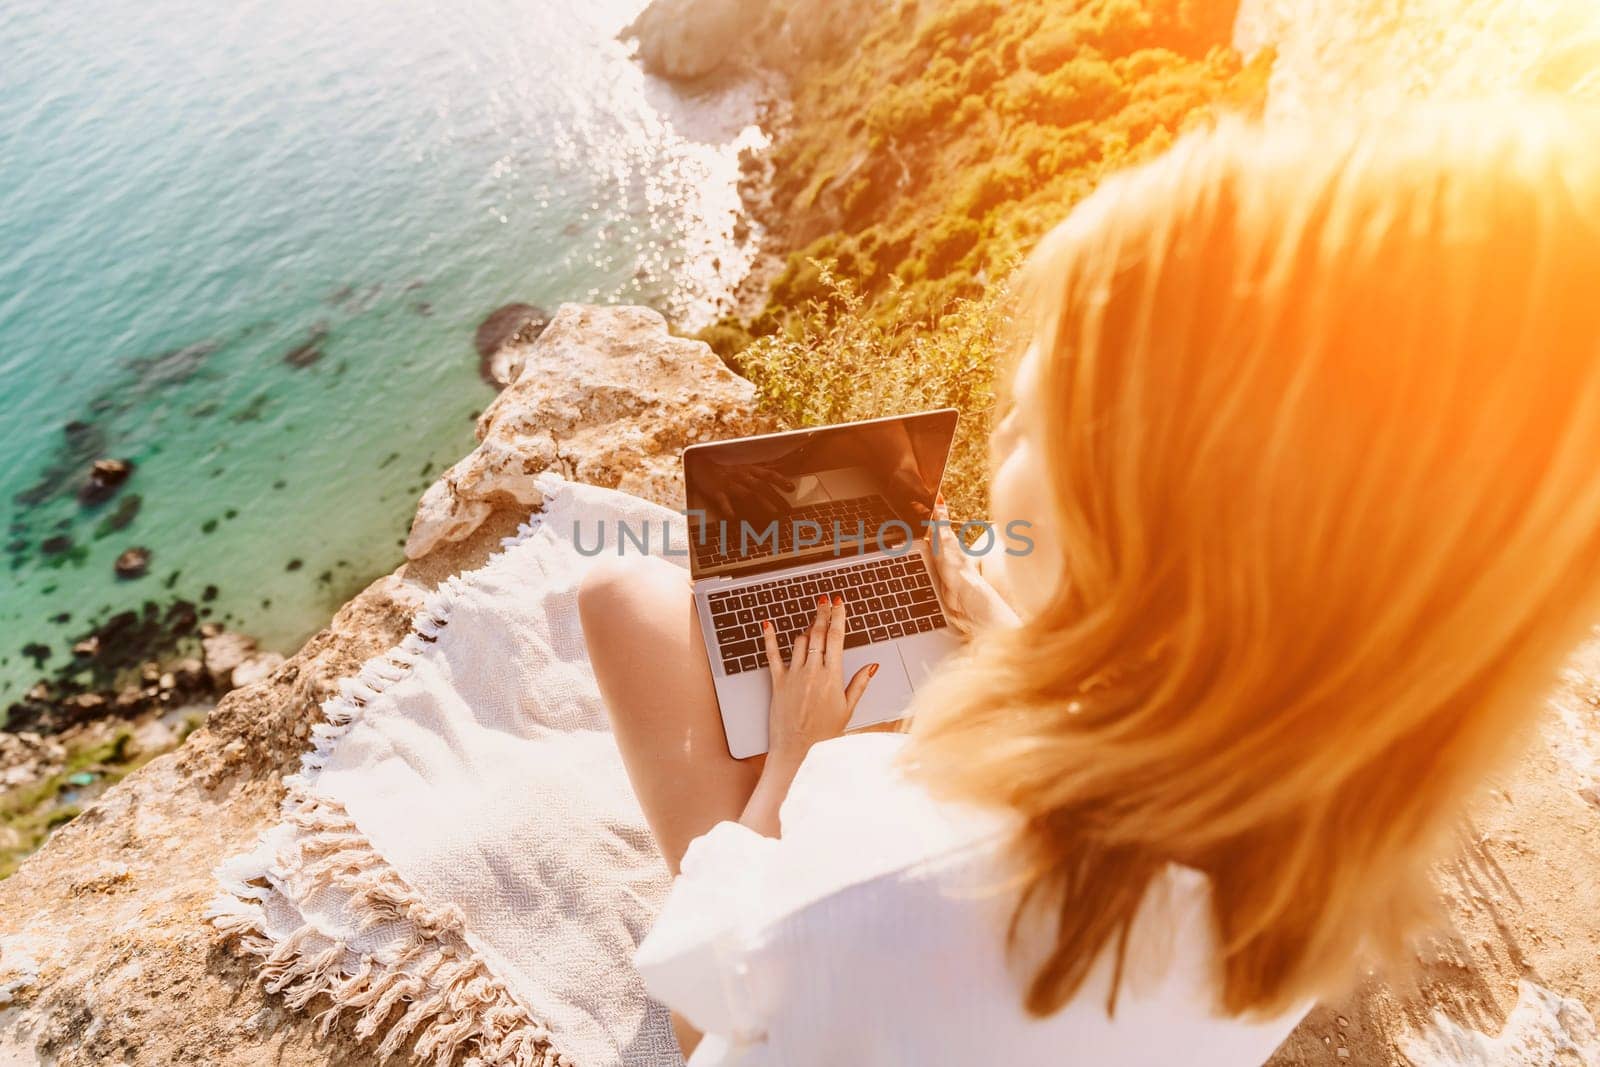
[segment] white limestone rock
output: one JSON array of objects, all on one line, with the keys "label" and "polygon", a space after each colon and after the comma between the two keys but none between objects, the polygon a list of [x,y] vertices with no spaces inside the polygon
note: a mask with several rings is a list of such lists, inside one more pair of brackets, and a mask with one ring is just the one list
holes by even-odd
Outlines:
[{"label": "white limestone rock", "polygon": [[567,478],[615,488],[673,507],[682,507],[681,450],[689,444],[755,432],[761,427],[754,411],[754,387],[727,368],[703,342],[672,336],[663,317],[648,308],[563,304],[538,339],[503,362],[517,374],[478,420],[479,447],[449,469],[422,496],[405,549],[408,559],[419,559],[443,544],[469,536],[496,507],[513,506],[526,511],[542,502],[534,484],[539,473],[552,469]]}]

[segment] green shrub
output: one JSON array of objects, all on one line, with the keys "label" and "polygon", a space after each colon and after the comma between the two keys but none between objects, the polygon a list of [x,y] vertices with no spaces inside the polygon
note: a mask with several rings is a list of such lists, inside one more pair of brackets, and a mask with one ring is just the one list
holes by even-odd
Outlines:
[{"label": "green shrub", "polygon": [[1073,26],[1059,26],[1030,38],[1021,45],[1019,52],[1023,65],[1029,70],[1042,74],[1048,73],[1077,56],[1082,46],[1079,30]]},{"label": "green shrub", "polygon": [[977,244],[981,234],[980,226],[970,218],[959,216],[944,216],[927,235],[925,259],[927,276],[931,278],[945,277]]},{"label": "green shrub", "polygon": [[[760,406],[789,426],[813,425],[953,406],[963,413],[944,488],[954,516],[975,517],[986,513],[987,440],[993,406],[996,357],[1006,345],[1003,296],[997,287],[975,298],[956,298],[916,313],[904,312],[887,320],[872,314],[864,298],[848,280],[836,276],[826,263],[813,264],[827,295],[791,311],[792,332],[757,338],[740,356],[741,371],[757,386]],[[897,307],[908,307],[897,289],[889,298]]]},{"label": "green shrub", "polygon": [[943,51],[961,50],[966,43],[964,39],[985,29],[999,17],[1003,10],[1000,0],[955,0],[941,4],[936,12],[924,22],[917,39],[919,43],[933,46]]},{"label": "green shrub", "polygon": [[[995,346],[979,344],[974,308],[997,309],[992,291],[1016,262],[1109,172],[1151,157],[1218,109],[1259,110],[1273,59],[1268,51],[1244,65],[1228,45],[1233,5],[1187,0],[920,0],[885,6],[848,55],[820,58],[793,78],[791,121],[776,137],[774,202],[790,205],[792,232],[835,231],[795,251],[771,287],[768,305],[749,325],[756,340],[733,355],[745,339],[725,324],[714,327],[717,347],[759,381],[763,406],[786,419],[804,423],[949,402],[971,413],[956,382],[986,379]],[[968,465],[972,486],[981,483],[981,465]]]},{"label": "green shrub", "polygon": [[990,164],[971,176],[958,194],[953,204],[954,209],[973,219],[981,219],[999,206],[1023,195],[1034,179],[1031,167],[1023,162],[1014,159]]},{"label": "green shrub", "polygon": [[1025,105],[1025,114],[1033,120],[1055,126],[1066,127],[1105,116],[1121,106],[1126,97],[1122,81],[1109,63],[1096,56],[1081,56],[1064,64],[1050,74],[1034,80],[1032,91]]},{"label": "green shrub", "polygon": [[965,94],[979,94],[985,92],[1001,78],[1002,74],[1000,64],[994,55],[988,52],[978,52],[969,59],[962,71],[961,88]]},{"label": "green shrub", "polygon": [[752,334],[737,317],[729,316],[703,329],[697,334],[698,339],[706,342],[725,364],[737,369],[736,357],[753,341]]}]

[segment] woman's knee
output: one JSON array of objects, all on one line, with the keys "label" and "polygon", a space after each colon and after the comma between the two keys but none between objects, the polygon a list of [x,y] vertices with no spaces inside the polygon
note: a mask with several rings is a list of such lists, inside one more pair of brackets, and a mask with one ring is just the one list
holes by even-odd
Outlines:
[{"label": "woman's knee", "polygon": [[637,626],[665,608],[683,583],[682,570],[660,560],[643,556],[607,557],[595,563],[581,581],[577,596],[580,619],[587,639],[592,643],[598,634],[606,633],[614,639],[630,631],[613,629],[619,626]]}]

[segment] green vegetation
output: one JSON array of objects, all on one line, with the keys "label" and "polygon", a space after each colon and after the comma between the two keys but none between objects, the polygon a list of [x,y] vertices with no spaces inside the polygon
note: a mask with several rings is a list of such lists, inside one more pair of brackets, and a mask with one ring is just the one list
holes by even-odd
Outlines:
[{"label": "green vegetation", "polygon": [[751,324],[725,320],[701,334],[730,363],[757,382],[765,408],[790,422],[866,416],[953,404],[965,413],[957,463],[947,490],[958,517],[983,511],[982,442],[987,435],[998,324],[977,321],[984,315],[1002,317],[1004,302],[996,293],[1022,256],[1110,171],[1156,156],[1180,133],[1224,108],[1252,110],[1262,101],[1271,55],[1244,64],[1228,45],[1235,4],[1197,0],[907,0],[889,5],[848,56],[820,62],[796,78],[792,124],[777,134],[773,211],[793,252],[770,292],[768,306]]},{"label": "green vegetation", "polygon": [[76,792],[79,799],[85,801],[121,779],[148,760],[151,755],[129,756],[128,748],[132,735],[131,729],[122,726],[108,737],[76,748],[69,747],[66,760],[59,771],[0,794],[0,879],[5,878],[56,829],[81,813],[81,803],[64,801],[66,794]]},{"label": "green vegetation", "polygon": [[[764,406],[788,425],[811,425],[867,418],[886,413],[952,405],[963,413],[944,486],[953,516],[970,516],[984,513],[987,414],[992,406],[993,356],[1005,346],[999,291],[955,299],[924,317],[873,315],[852,280],[838,276],[826,262],[816,266],[820,295],[789,313],[784,331],[756,340],[740,357],[740,369],[757,387]],[[966,425],[975,413],[985,421],[976,433]]]}]

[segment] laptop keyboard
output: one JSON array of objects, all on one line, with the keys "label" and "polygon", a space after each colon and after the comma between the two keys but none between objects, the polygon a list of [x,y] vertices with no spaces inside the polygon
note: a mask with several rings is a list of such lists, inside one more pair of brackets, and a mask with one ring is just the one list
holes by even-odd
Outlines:
[{"label": "laptop keyboard", "polygon": [[809,628],[815,618],[818,596],[842,596],[847,604],[846,649],[947,627],[924,560],[917,552],[902,557],[847,564],[822,572],[758,583],[731,590],[711,592],[708,599],[720,655],[726,673],[734,674],[766,666],[761,623],[770,619],[776,629],[779,647],[786,662],[795,638]]},{"label": "laptop keyboard", "polygon": [[[906,540],[904,529],[898,526],[884,527],[897,518],[882,495],[875,495],[824,501],[791,510],[776,519],[776,536],[757,541],[757,535],[767,533],[762,522],[754,521],[746,544],[741,546],[739,524],[730,522],[726,534],[726,544],[719,543],[718,528],[711,523],[691,545],[697,565],[708,570],[734,564],[745,564],[796,552],[795,537],[797,523],[815,522],[822,532],[812,547],[821,547],[832,543],[835,525],[845,538],[860,538],[845,543],[866,546],[856,551],[874,550],[880,546],[873,543],[882,531],[883,547],[894,547]],[[806,527],[808,534],[817,536],[817,531]]]}]

